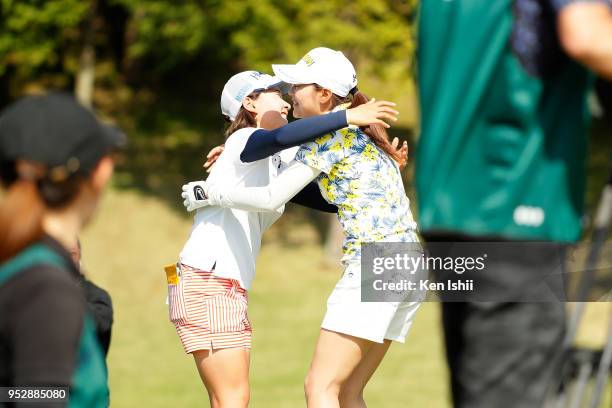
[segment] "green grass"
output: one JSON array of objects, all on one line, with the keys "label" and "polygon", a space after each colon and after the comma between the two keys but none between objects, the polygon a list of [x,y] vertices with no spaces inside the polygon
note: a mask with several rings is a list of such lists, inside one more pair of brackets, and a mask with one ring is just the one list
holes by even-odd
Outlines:
[{"label": "green grass", "polygon": [[[207,397],[191,357],[184,353],[174,329],[168,320],[165,278],[161,265],[174,262],[187,236],[192,219],[170,208],[164,200],[128,191],[111,190],[104,198],[98,216],[82,237],[84,267],[91,278],[112,294],[115,310],[115,321],[109,359],[110,381],[112,405],[116,407],[183,407],[208,406]],[[326,300],[341,271],[339,266],[326,265],[314,231],[307,225],[288,237],[273,230],[265,237],[263,249],[257,264],[257,277],[250,295],[249,314],[254,327],[254,339],[251,370],[252,408],[304,407],[302,384],[311,358]],[[447,375],[443,353],[442,337],[439,327],[439,304],[426,302],[421,308],[405,344],[394,344],[366,390],[366,399],[371,407],[393,408],[414,407],[448,407]],[[601,330],[603,313],[597,315],[592,328]],[[281,222],[285,226],[292,220],[286,219]]]},{"label": "green grass", "polygon": [[[174,261],[188,234],[191,219],[178,215],[159,200],[134,193],[110,191],[104,199],[97,218],[82,237],[84,267],[92,279],[109,290],[113,298],[115,310],[115,322],[109,360],[112,405],[122,407],[182,407],[207,406],[207,398],[191,357],[184,353],[167,315],[165,278],[161,265]],[[313,232],[305,230],[303,235],[313,242],[297,246],[281,245],[272,233],[265,244],[257,264],[258,275],[250,295],[249,313],[254,329],[251,375],[252,393],[252,407],[296,407],[304,405],[302,382],[311,358],[327,298],[341,271],[339,267],[326,266]],[[408,403],[413,406],[446,407],[446,373],[442,356],[443,350],[438,328],[438,304],[423,305],[405,345],[395,343],[368,388],[366,397],[373,407],[405,407]]]}]

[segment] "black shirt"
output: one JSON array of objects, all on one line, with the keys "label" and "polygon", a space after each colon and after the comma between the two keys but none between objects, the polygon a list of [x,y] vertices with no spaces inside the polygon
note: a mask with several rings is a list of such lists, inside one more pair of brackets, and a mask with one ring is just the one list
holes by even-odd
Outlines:
[{"label": "black shirt", "polygon": [[79,284],[79,272],[64,247],[52,238],[47,236],[42,239],[42,243],[65,260],[66,267],[62,269],[49,265],[38,265],[30,267],[14,276],[0,286],[0,386],[52,385],[61,386],[69,386],[76,366],[77,355],[86,307],[85,299]]},{"label": "black shirt", "polygon": [[83,289],[86,300],[88,312],[94,318],[98,340],[106,357],[110,345],[111,337],[111,332],[113,320],[113,310],[111,298],[107,291],[88,280],[81,274],[81,285]]}]

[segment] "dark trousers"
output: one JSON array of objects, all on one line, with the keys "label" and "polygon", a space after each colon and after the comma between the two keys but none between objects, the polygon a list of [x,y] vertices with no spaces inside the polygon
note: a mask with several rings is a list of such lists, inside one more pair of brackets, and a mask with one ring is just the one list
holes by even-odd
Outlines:
[{"label": "dark trousers", "polygon": [[[442,302],[442,315],[446,349],[446,355],[450,373],[453,406],[457,408],[540,408],[555,370],[555,356],[559,352],[565,331],[565,304],[561,302],[505,302],[492,300],[485,302]],[[553,259],[524,249],[508,255],[502,262],[486,266],[501,276],[515,276],[520,279],[535,270],[551,267],[546,263]],[[438,236],[434,240],[459,241],[458,237],[448,236],[442,238]]]}]

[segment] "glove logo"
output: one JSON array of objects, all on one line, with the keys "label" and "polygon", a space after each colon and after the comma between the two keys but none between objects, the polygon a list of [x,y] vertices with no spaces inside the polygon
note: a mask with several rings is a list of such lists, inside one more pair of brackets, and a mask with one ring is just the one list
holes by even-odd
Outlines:
[{"label": "glove logo", "polygon": [[195,199],[199,201],[200,200],[204,200],[206,199],[206,195],[204,189],[200,186],[198,185],[194,187],[193,191]]},{"label": "glove logo", "polygon": [[278,169],[282,168],[281,167],[281,163],[282,163],[280,156],[278,154],[274,154],[276,155],[272,156],[272,162],[274,166]]}]

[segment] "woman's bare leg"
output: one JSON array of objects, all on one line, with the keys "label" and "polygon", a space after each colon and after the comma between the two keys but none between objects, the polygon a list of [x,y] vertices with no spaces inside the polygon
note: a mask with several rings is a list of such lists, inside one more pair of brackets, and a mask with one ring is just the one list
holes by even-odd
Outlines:
[{"label": "woman's bare leg", "polygon": [[363,392],[368,382],[382,361],[391,344],[391,340],[385,340],[384,343],[373,343],[365,355],[344,384],[341,389],[339,399],[341,408],[367,408],[363,397]]},{"label": "woman's bare leg", "polygon": [[305,391],[308,408],[324,408],[339,407],[339,395],[342,387],[374,343],[371,341],[340,333],[321,329],[319,338],[317,342],[313,359],[305,383]]},{"label": "woman's bare leg", "polygon": [[208,392],[211,408],[240,408],[247,407],[250,398],[249,379],[250,349],[239,347],[234,348],[220,349],[212,351],[209,350],[199,350],[192,353],[201,378]]}]

